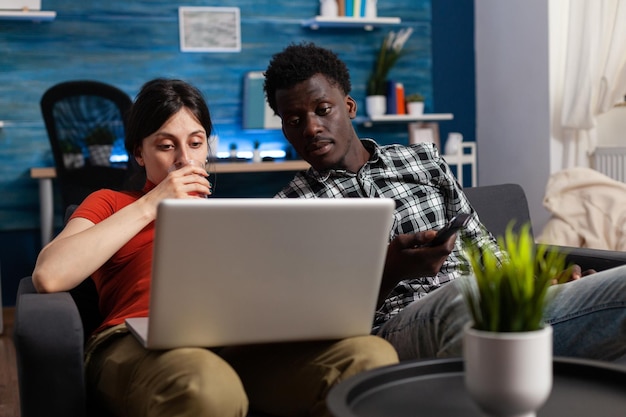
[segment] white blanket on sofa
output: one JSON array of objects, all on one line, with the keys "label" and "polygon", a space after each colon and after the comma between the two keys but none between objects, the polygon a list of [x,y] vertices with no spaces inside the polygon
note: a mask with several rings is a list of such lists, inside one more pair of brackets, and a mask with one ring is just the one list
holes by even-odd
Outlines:
[{"label": "white blanket on sofa", "polygon": [[626,184],[612,179],[592,169],[580,167],[576,167],[558,172],[550,176],[546,189],[543,204],[551,213],[551,217],[536,240],[541,243],[622,251],[626,250]]}]

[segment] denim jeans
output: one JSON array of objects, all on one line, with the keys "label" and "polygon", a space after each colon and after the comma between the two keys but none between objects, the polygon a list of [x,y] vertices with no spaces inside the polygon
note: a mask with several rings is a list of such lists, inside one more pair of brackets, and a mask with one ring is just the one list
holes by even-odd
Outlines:
[{"label": "denim jeans", "polygon": [[[544,316],[545,322],[553,325],[554,343],[554,355],[603,360],[614,360],[626,355],[626,265],[594,274],[572,282],[551,287],[548,296],[550,300],[546,308]],[[400,360],[458,356],[462,355],[463,326],[470,321],[470,317],[457,285],[453,282],[412,303],[380,327],[376,334],[386,339],[397,349]]]}]

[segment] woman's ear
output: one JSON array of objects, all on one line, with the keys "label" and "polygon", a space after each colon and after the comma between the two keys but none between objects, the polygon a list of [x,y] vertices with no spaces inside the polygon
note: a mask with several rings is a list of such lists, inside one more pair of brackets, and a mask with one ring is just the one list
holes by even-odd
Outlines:
[{"label": "woman's ear", "polygon": [[143,167],[145,164],[142,155],[142,151],[141,147],[137,147],[134,152],[134,157],[138,165]]}]

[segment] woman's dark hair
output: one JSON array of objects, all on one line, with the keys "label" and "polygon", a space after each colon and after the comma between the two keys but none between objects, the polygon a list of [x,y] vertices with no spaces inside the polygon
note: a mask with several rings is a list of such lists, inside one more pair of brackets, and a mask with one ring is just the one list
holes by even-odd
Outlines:
[{"label": "woman's dark hair", "polygon": [[273,56],[264,74],[265,76],[264,88],[267,100],[271,109],[276,112],[276,103],[275,92],[280,89],[289,89],[299,83],[309,79],[318,73],[324,75],[330,84],[339,86],[347,96],[351,90],[351,83],[348,69],[344,62],[340,60],[336,54],[330,50],[319,47],[313,43],[290,44],[281,52]]},{"label": "woman's dark hair", "polygon": [[208,138],[212,132],[212,123],[208,106],[201,92],[193,86],[181,80],[158,78],[144,84],[138,94],[132,106],[128,115],[125,139],[125,147],[130,159],[133,158],[137,149],[142,143],[143,139],[155,132],[171,117],[184,107],[190,110],[204,128]]}]

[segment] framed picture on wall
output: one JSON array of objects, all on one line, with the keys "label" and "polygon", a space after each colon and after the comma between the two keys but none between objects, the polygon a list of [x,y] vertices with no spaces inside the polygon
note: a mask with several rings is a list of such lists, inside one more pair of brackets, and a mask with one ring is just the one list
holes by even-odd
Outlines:
[{"label": "framed picture on wall", "polygon": [[179,7],[179,23],[180,49],[184,52],[241,52],[240,10],[238,7]]},{"label": "framed picture on wall", "polygon": [[409,144],[413,144],[427,142],[431,142],[435,144],[437,148],[441,151],[440,145],[439,132],[439,128],[438,123],[434,122],[413,122],[408,124]]}]

